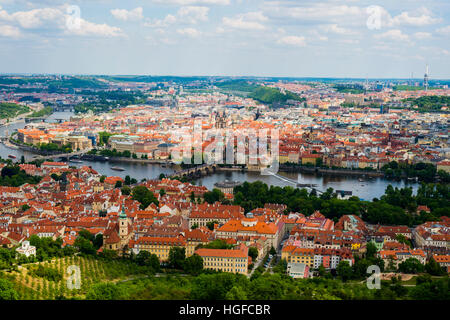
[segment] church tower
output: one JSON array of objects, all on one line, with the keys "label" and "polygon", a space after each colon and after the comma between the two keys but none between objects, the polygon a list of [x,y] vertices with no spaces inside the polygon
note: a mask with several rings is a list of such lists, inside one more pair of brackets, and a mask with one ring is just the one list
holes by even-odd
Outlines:
[{"label": "church tower", "polygon": [[119,215],[119,236],[121,240],[128,236],[128,221],[127,216],[125,212],[125,206],[123,201],[122,206],[122,211]]}]

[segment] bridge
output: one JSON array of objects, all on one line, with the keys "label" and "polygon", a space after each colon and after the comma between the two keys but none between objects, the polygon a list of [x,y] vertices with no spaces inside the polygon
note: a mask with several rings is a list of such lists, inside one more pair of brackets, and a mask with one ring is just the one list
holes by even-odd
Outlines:
[{"label": "bridge", "polygon": [[73,153],[56,154],[46,155],[34,156],[33,159],[34,160],[56,159],[59,158],[69,158],[75,156],[79,156],[83,155],[89,151],[90,150],[80,150],[82,151],[71,152]]},{"label": "bridge", "polygon": [[318,194],[323,194],[324,192],[312,186],[314,185],[311,184],[300,184],[299,182],[292,179],[286,178],[288,177],[281,176],[275,173],[270,173],[270,171],[268,171],[271,175],[281,180],[292,184],[296,186],[297,187],[306,189],[311,191],[313,190]]},{"label": "bridge", "polygon": [[204,164],[198,166],[181,170],[175,172],[171,174],[166,176],[167,178],[182,177],[192,176],[194,175],[201,176],[203,172],[204,174],[208,174],[211,172],[215,172],[218,165],[214,164]]}]

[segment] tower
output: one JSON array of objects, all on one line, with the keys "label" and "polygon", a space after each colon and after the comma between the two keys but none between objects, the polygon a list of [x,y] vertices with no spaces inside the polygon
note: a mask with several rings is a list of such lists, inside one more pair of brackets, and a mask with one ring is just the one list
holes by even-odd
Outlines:
[{"label": "tower", "polygon": [[123,201],[122,206],[122,210],[120,214],[119,215],[119,236],[121,239],[121,240],[125,238],[128,234],[128,221],[127,216],[125,212],[125,206]]},{"label": "tower", "polygon": [[428,85],[429,87],[428,80],[429,82],[429,77],[428,72],[429,74],[428,65],[426,65],[426,71],[424,76],[424,80],[423,87],[424,85],[426,92],[428,89]]}]

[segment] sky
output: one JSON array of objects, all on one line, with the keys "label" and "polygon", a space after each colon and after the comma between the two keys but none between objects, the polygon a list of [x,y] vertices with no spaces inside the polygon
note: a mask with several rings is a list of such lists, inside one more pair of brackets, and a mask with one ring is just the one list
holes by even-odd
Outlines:
[{"label": "sky", "polygon": [[353,0],[273,0],[70,0],[66,1],[50,0],[33,1],[19,0],[0,0],[0,73],[111,74],[164,75],[315,77],[386,78],[422,78],[428,64],[430,79],[450,79],[450,0],[381,0],[375,1]]}]

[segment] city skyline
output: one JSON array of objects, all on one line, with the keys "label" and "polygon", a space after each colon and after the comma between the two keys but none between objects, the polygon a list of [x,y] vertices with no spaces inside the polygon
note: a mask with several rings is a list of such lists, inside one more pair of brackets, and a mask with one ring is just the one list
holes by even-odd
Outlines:
[{"label": "city skyline", "polygon": [[248,1],[222,0],[118,1],[76,1],[62,5],[55,1],[49,0],[32,3],[26,1],[0,0],[0,69],[2,73],[114,75],[150,75],[279,77],[399,79],[411,79],[411,73],[415,75],[414,79],[423,79],[426,64],[430,66],[429,79],[448,79],[450,45],[449,4],[440,0],[429,1],[426,5],[416,0],[399,3],[360,1]]}]

